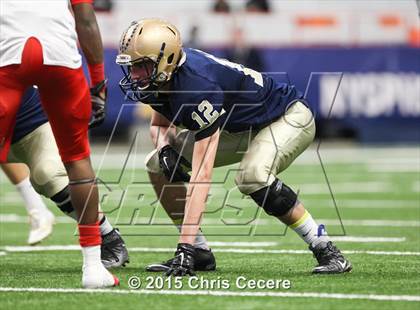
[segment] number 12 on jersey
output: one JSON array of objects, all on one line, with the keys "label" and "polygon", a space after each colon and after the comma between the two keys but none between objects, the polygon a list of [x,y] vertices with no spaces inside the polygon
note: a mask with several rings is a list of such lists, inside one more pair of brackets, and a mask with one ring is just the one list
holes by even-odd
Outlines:
[{"label": "number 12 on jersey", "polygon": [[196,112],[192,112],[191,117],[194,120],[199,124],[200,128],[202,128],[209,124],[211,124],[220,116],[219,112],[215,110],[210,102],[206,100],[204,100],[199,104],[198,108],[199,112],[203,113],[205,120]]}]

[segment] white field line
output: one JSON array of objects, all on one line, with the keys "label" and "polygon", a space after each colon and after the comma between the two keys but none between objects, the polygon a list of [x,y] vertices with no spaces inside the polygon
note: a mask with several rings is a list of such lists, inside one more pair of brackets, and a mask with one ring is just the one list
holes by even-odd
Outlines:
[{"label": "white field line", "polygon": [[[367,219],[359,220],[348,220],[344,219],[343,222],[344,226],[354,226],[377,227],[420,227],[420,221],[410,220],[371,220]],[[335,226],[340,225],[340,223],[338,220],[328,219],[319,219],[318,222],[324,224]]]},{"label": "white field line", "polygon": [[82,248],[78,245],[51,245],[47,246],[5,246],[1,249],[7,252],[32,252],[53,251],[80,251],[81,249]]},{"label": "white field line", "polygon": [[[374,200],[352,199],[343,199],[341,198],[336,201],[338,209],[344,208],[347,209],[363,209],[367,210],[374,209],[420,209],[420,201],[415,199],[409,200]],[[322,199],[312,198],[304,199],[304,203],[306,201],[309,206],[318,209],[332,208],[333,206],[332,200],[323,198]]]},{"label": "white field line", "polygon": [[45,288],[36,288],[32,287],[26,288],[0,287],[0,292],[19,292],[42,293],[75,293],[90,294],[94,293],[107,294],[121,294],[125,295],[130,294],[160,295],[207,296],[230,297],[268,297],[291,298],[312,298],[335,299],[348,299],[352,300],[357,299],[368,300],[391,301],[420,301],[420,295],[386,295],[364,294],[323,293],[317,292],[264,292],[246,291],[194,290],[147,290],[143,289],[135,290],[109,289],[97,289]]},{"label": "white field line", "polygon": [[407,238],[403,237],[373,237],[353,236],[332,236],[330,237],[332,241],[346,242],[367,243],[394,243],[405,242]]},{"label": "white field line", "polygon": [[[351,199],[340,198],[336,200],[337,207],[340,209],[352,209],[352,208],[369,210],[374,209],[420,209],[420,200],[416,199],[398,200],[373,200]],[[304,204],[311,208],[322,209],[329,209],[334,208],[333,202],[331,198],[327,199],[323,197],[322,198],[314,197],[306,197],[302,199]],[[140,203],[137,198],[126,197],[124,201],[131,202],[136,205]],[[240,203],[244,201],[241,197],[236,198],[232,197],[229,201],[234,203],[236,202]],[[414,186],[418,186],[417,190],[420,191],[420,181],[419,184],[413,185],[413,192],[414,190]],[[252,204],[248,206],[251,208],[255,208],[258,206]],[[301,194],[305,197],[304,193]]]},{"label": "white field line", "polygon": [[[330,236],[331,240],[335,241],[344,242],[371,243],[397,243],[406,241],[406,237],[376,237],[354,236]],[[214,241],[210,241],[209,244],[210,246],[227,247],[266,247],[277,246],[281,244],[278,242],[232,242]]]},{"label": "white field line", "polygon": [[[391,191],[393,186],[392,182],[374,181],[368,182],[336,182],[331,184],[331,189],[334,194],[363,193],[383,193]],[[330,194],[328,187],[328,185],[324,182],[320,183],[310,183],[288,184],[290,186],[304,195],[311,195]],[[4,194],[1,198],[2,203],[17,204],[24,204],[20,197],[14,192]],[[139,200],[126,198],[134,203],[138,203]]]},{"label": "white field line", "polygon": [[[373,181],[371,182],[349,182],[331,183],[331,189],[334,194],[359,193],[381,193],[390,191],[392,188],[392,182],[383,182]],[[304,195],[317,194],[329,194],[330,192],[326,183],[303,183],[299,184],[290,184],[290,186]]]},{"label": "white field line", "polygon": [[[330,236],[331,240],[335,241],[344,242],[371,243],[397,243],[406,241],[406,237],[377,237],[355,236]],[[210,246],[229,247],[265,247],[278,246],[282,244],[278,242],[228,242],[214,241],[210,241],[209,244]]]},{"label": "white field line", "polygon": [[[413,199],[407,200],[374,200],[348,199],[341,198],[336,202],[339,209],[343,208],[348,209],[352,208],[369,210],[370,209],[420,209],[420,200]],[[323,198],[321,199],[306,197],[305,201],[307,202],[309,206],[315,207],[318,209],[329,209],[333,207],[332,200]],[[23,204],[22,199],[13,193],[5,193],[0,199],[1,202],[5,204]],[[309,191],[303,192],[301,188],[302,195],[320,194],[320,186],[323,186],[322,193],[326,193],[327,188],[325,184],[309,184],[309,187],[305,188]],[[420,181],[416,181],[412,183],[411,191],[416,193],[420,192]],[[137,198],[133,199],[129,196],[124,201],[135,204],[139,203]],[[59,222],[70,222],[72,220],[58,219]],[[0,222],[2,217],[3,216],[9,216],[9,214],[0,215]],[[333,191],[334,193],[338,193],[335,189],[332,183]],[[374,186],[381,186],[379,183]],[[336,183],[340,185],[344,183]],[[347,185],[351,185],[352,184],[346,183]]]},{"label": "white field line", "polygon": [[[355,164],[382,165],[386,170],[386,166],[402,166],[403,171],[407,162],[418,167],[420,150],[418,147],[363,147],[345,146],[323,145],[320,150],[321,157],[325,165],[338,164]],[[108,154],[103,154],[105,147],[101,146],[97,147],[93,145],[91,158],[95,168],[101,162],[101,170],[110,169],[121,169],[127,156],[128,146],[125,145],[118,148],[118,150],[109,151]],[[309,149],[299,156],[293,164],[297,166],[319,165],[319,160],[314,147]],[[132,155],[129,160],[129,165],[130,169],[135,168],[144,168],[144,159],[148,153],[143,152],[139,152]],[[0,183],[9,183],[9,180],[0,172]]]},{"label": "white field line", "polygon": [[210,247],[211,246],[228,247],[268,247],[280,245],[279,244],[278,242],[231,242],[215,241],[211,241],[213,242],[209,242]]},{"label": "white field line", "polygon": [[[363,181],[355,182],[337,182],[331,183],[331,188],[333,193],[337,194],[360,193],[385,193],[391,191],[393,188],[393,184],[390,180],[389,182],[383,181],[369,181],[361,182]],[[330,194],[327,183],[320,181],[322,182],[306,183],[293,183],[287,184],[291,187],[297,191],[298,190],[303,195],[311,195]],[[213,188],[213,193],[219,188]],[[131,201],[138,201],[135,197]],[[225,189],[221,188],[224,193]]]},{"label": "white field line", "polygon": [[[420,227],[420,221],[410,220],[390,220],[350,219],[344,219],[343,222],[344,226],[367,227]],[[221,219],[211,218],[203,218],[203,226],[220,226],[231,227],[235,226],[264,225],[279,225],[279,221],[272,219],[256,219],[248,225],[242,223],[247,222],[247,218],[239,218],[225,218]],[[317,219],[317,222],[327,225],[334,226],[340,226],[341,224],[339,220],[333,219]],[[170,225],[169,219],[164,218],[154,218],[151,225]],[[148,218],[137,218],[134,223],[144,223],[138,226],[145,227],[150,219]],[[123,218],[116,221],[111,221],[117,226],[122,224],[120,223],[129,223],[129,221],[125,222]],[[136,225],[127,225],[126,228],[136,228]]]},{"label": "white field line", "polygon": [[[55,251],[79,251],[81,246],[75,245],[53,245],[51,246],[6,246],[1,249],[7,252],[32,252]],[[212,248],[213,251],[217,253],[226,253],[249,254],[312,254],[312,252],[308,250],[281,250],[253,249],[225,248]],[[342,253],[347,254],[363,254],[374,255],[397,256],[420,256],[420,252],[385,251],[354,250],[343,250]],[[174,248],[166,248],[134,247],[127,249],[131,252],[146,252],[153,253],[174,252]]]},{"label": "white field line", "polygon": [[[419,147],[369,147],[343,146],[325,145],[320,148],[320,154],[325,164],[361,164],[365,163],[380,164],[397,164],[411,162],[414,164],[418,162],[420,151]],[[105,148],[93,146],[92,153],[92,161],[95,166],[103,160],[101,164],[102,169],[108,169],[113,168],[117,169],[121,168],[127,155],[128,147],[125,145],[118,149],[114,149],[103,156]],[[296,165],[315,165],[319,164],[319,160],[315,150],[315,145],[303,153],[293,164]],[[131,167],[144,168],[144,159],[148,153],[143,151],[132,154],[129,160]]]},{"label": "white field line", "polygon": [[[403,200],[374,200],[352,199],[341,198],[336,201],[338,208],[352,208],[369,210],[370,209],[420,209],[420,201],[415,199]],[[333,208],[332,199],[319,198],[315,197],[306,197],[304,201],[310,206],[319,209],[328,209]],[[21,198],[9,193],[0,198],[1,202],[5,204],[24,204]],[[412,183],[412,192],[420,192],[420,180]],[[138,198],[131,198],[131,196],[127,196],[124,200],[136,205],[139,203]],[[237,200],[242,201],[239,197]],[[303,196],[305,193],[301,192]],[[54,210],[54,207],[50,208]]]},{"label": "white field line", "polygon": [[[29,223],[29,217],[27,216],[15,214],[0,214],[0,223]],[[69,217],[65,216],[56,216],[55,218],[55,222],[58,223],[74,223],[75,225],[76,221],[75,220]]]},{"label": "white field line", "polygon": [[[412,186],[412,190],[413,192],[420,193],[420,181],[416,181],[414,182],[413,182]],[[420,202],[419,203],[420,205]]]},{"label": "white field line", "polygon": [[372,163],[368,164],[368,172],[376,173],[377,172],[382,172],[401,173],[405,172],[412,173],[419,173],[420,171],[420,160],[417,159],[415,163],[406,163],[402,162],[396,163]]},{"label": "white field line", "polygon": [[[344,219],[343,222],[344,226],[369,227],[420,227],[420,221],[410,220],[378,220],[360,219],[362,220],[354,219]],[[170,227],[171,223],[168,218],[153,218],[141,217],[135,218],[133,224],[131,224],[131,218],[120,218],[117,220],[110,218],[111,222],[117,226],[119,225],[126,228],[132,228],[145,227],[149,225],[148,223],[151,222],[150,226],[169,225]],[[225,218],[221,219],[211,218],[204,218],[203,223],[205,225],[210,225],[225,226],[224,222],[230,225],[242,225],[248,219],[244,218]],[[15,214],[0,214],[0,223],[28,223],[28,217]],[[277,221],[269,219],[258,219],[258,222],[253,222],[249,225],[271,225],[278,224]],[[326,225],[337,226],[341,225],[339,220],[331,219],[317,219],[318,222]],[[64,216],[56,216],[56,223],[75,223],[74,219]]]},{"label": "white field line", "polygon": [[[80,250],[79,245],[52,245],[50,246],[40,246],[36,247],[32,246],[6,246],[4,251],[0,251],[0,256],[7,255],[7,252],[20,252],[53,251],[71,251]],[[371,237],[349,236],[337,236],[335,237],[330,237],[332,241],[361,243],[397,243],[406,241],[406,237]],[[270,247],[279,246],[280,242],[231,242],[213,241],[208,244],[212,247],[231,247],[235,248],[248,247]],[[144,252],[144,249],[150,250],[147,248],[130,248],[130,252]],[[164,248],[155,248],[150,252],[167,252],[168,249]],[[212,249],[218,252],[224,252],[225,249]],[[227,249],[228,252],[235,249]],[[292,254],[296,252],[290,250]],[[244,250],[248,252],[248,249]]]}]

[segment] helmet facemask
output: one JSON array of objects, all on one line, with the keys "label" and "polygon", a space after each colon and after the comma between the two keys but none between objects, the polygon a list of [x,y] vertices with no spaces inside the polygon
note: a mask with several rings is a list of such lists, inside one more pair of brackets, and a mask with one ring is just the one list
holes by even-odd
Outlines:
[{"label": "helmet facemask", "polygon": [[118,55],[117,62],[123,71],[124,77],[120,80],[119,85],[121,89],[128,99],[136,102],[144,100],[148,98],[159,90],[166,80],[166,76],[162,73],[158,74],[158,67],[163,55],[164,55],[165,43],[163,43],[159,54],[156,60],[149,57],[142,57],[133,61],[129,55]]}]

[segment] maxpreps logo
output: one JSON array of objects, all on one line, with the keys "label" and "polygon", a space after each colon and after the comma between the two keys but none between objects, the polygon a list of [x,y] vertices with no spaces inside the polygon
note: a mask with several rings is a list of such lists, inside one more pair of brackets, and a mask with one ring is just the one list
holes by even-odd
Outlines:
[{"label": "maxpreps logo", "polygon": [[[338,91],[331,113],[331,117],[341,118],[346,117],[368,117],[366,118],[399,116],[406,117],[420,117],[420,94],[419,90],[420,82],[420,75],[415,73],[403,73],[399,74],[387,73],[365,73],[356,74],[344,73]],[[330,111],[331,106],[331,101],[334,96],[341,76],[336,74],[324,75],[320,78],[320,111],[322,116],[327,117]]]}]

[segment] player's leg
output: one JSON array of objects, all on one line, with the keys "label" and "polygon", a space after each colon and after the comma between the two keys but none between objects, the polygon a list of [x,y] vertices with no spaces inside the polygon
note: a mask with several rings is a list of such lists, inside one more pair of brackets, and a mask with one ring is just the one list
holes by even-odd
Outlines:
[{"label": "player's leg", "polygon": [[79,239],[83,255],[83,269],[82,286],[92,288],[103,287],[116,285],[120,282],[104,268],[101,262],[101,238],[98,220],[98,191],[95,182],[95,175],[89,158],[88,125],[91,109],[89,89],[81,68],[75,70],[63,67],[43,65],[42,46],[36,38],[31,38],[27,41],[22,58],[22,64],[25,60],[25,50],[29,44],[31,48],[31,57],[41,62],[41,67],[34,78],[34,84],[38,85],[42,103],[51,125],[60,154],[68,175],[72,204],[78,216]]},{"label": "player's leg", "polygon": [[274,216],[293,229],[309,246],[314,253],[319,263],[313,272],[334,273],[339,273],[351,270],[351,265],[332,244],[324,229],[323,225],[318,225],[299,200],[296,193],[289,187],[278,179],[276,175],[287,168],[311,143],[315,134],[315,125],[311,112],[304,104],[297,102],[288,110],[284,116],[259,132],[252,142],[240,165],[240,170],[236,178],[236,182],[241,192],[248,195],[270,215]]},{"label": "player's leg", "polygon": [[[184,183],[170,183],[163,174],[159,164],[159,160],[157,150],[155,150],[146,156],[145,164],[148,172],[150,181],[159,200],[166,212],[180,231],[184,213],[186,194],[186,187]],[[215,166],[217,167],[239,162],[247,148],[249,133],[233,134],[222,132],[219,142],[218,152],[215,161]],[[201,230],[195,240],[195,246],[197,250],[196,265],[195,270],[214,270],[216,265],[215,259],[212,253],[208,249],[208,244]],[[194,143],[194,134],[186,130],[181,130],[171,144],[175,150],[189,161],[191,161]],[[148,265],[147,271],[165,271],[170,266],[171,260],[163,263]]]},{"label": "player's leg", "polygon": [[[50,199],[54,202],[62,212],[77,221],[78,219],[70,198],[69,181],[66,171],[61,161],[50,124],[46,122],[16,142],[12,144],[10,155],[12,155],[14,161],[25,163],[29,168],[31,172],[31,182],[37,192]],[[108,268],[119,267],[128,262],[128,253],[124,241],[120,235],[118,230],[114,229],[103,212],[99,212],[98,218],[100,231],[102,237],[101,252],[102,263]]]},{"label": "player's leg", "polygon": [[14,185],[22,198],[30,220],[30,230],[27,243],[31,246],[42,241],[52,233],[54,221],[55,220],[54,216],[47,208],[39,194],[33,189],[29,176],[29,169],[25,164],[17,163],[9,163],[1,165],[3,171]]},{"label": "player's leg", "polygon": [[[70,115],[62,108],[63,112],[54,111],[53,104],[60,102],[63,107],[67,107],[71,110],[72,104],[64,99],[54,95],[54,91],[48,93],[45,89],[45,85],[39,85],[41,97],[49,119],[51,123],[60,152],[61,157],[67,172],[69,180],[69,188],[72,205],[76,211],[78,217],[79,241],[82,248],[83,258],[83,270],[82,285],[87,288],[95,288],[118,285],[119,281],[105,269],[101,262],[101,245],[102,241],[98,221],[98,191],[95,180],[95,175],[89,157],[89,148],[87,138],[87,118],[85,119],[86,125],[83,130],[77,131]],[[68,131],[74,134],[62,134],[64,129],[65,124],[69,125]],[[80,98],[79,96],[78,100],[85,98],[84,102],[88,105],[88,93]],[[77,102],[77,97],[70,94],[68,96]],[[75,148],[67,145],[74,142]],[[53,84],[50,89],[57,89]],[[55,113],[59,113],[58,118]]]},{"label": "player's leg", "polygon": [[[26,85],[21,75],[22,73],[22,68],[18,65],[10,65],[12,66],[1,67],[0,70],[0,163],[6,163],[10,148],[16,116]],[[29,188],[24,180],[25,176],[25,171],[20,171],[19,175],[16,175],[15,182],[24,182],[18,187],[22,189],[20,192],[26,196],[30,192]],[[13,172],[6,168],[6,173],[9,172],[9,176],[13,178]],[[50,229],[46,229],[47,235],[50,233],[51,227]],[[34,204],[39,207],[41,204]],[[37,201],[36,197],[34,200]]]},{"label": "player's leg", "polygon": [[17,113],[20,106],[21,99],[25,89],[25,85],[23,85],[21,80],[14,74],[19,67],[16,65],[10,65],[12,66],[0,67],[0,163],[6,163],[13,135],[13,131]]}]

